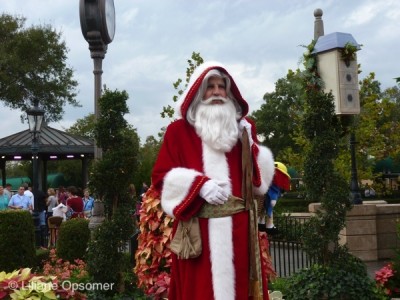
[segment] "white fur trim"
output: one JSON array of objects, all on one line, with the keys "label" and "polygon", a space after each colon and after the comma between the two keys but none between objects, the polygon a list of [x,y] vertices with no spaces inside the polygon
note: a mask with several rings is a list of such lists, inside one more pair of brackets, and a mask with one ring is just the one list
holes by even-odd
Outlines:
[{"label": "white fur trim", "polygon": [[194,181],[197,176],[203,175],[197,171],[191,169],[183,168],[173,168],[168,172],[164,178],[163,187],[161,197],[161,205],[165,213],[173,217],[173,210],[180,204],[181,204],[186,197]]},{"label": "white fur trim", "polygon": [[274,160],[273,155],[269,148],[262,146],[258,145],[259,149],[257,160],[261,175],[261,185],[258,187],[254,187],[253,190],[255,195],[263,195],[267,192],[270,185],[272,181],[274,174],[275,167],[274,166]]},{"label": "white fur trim", "polygon": [[226,155],[221,151],[216,150],[210,147],[206,144],[202,142],[203,148],[203,163],[204,171],[205,175],[216,181],[227,183],[223,187],[228,194],[231,194],[232,190],[231,185],[229,167],[227,161]]},{"label": "white fur trim", "polygon": [[[209,237],[210,255],[212,274],[212,280],[215,300],[235,300],[235,272],[233,260],[233,250],[232,219],[230,216],[224,218],[210,218],[208,224]],[[232,191],[229,168],[226,156],[222,151],[216,151],[203,143],[203,159],[204,171],[207,176],[214,180],[227,183],[223,186],[227,193],[231,194]]]},{"label": "white fur trim", "polygon": [[215,300],[235,300],[235,271],[233,263],[233,252],[232,229],[232,217],[225,217],[223,218],[211,218],[208,223],[209,237],[210,254],[212,273],[212,280]]}]

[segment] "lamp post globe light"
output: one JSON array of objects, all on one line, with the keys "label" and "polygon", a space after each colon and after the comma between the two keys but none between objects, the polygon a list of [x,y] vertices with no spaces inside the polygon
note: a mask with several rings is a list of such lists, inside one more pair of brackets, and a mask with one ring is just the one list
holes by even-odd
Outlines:
[{"label": "lamp post globe light", "polygon": [[[113,0],[80,0],[80,4],[79,8],[80,12],[80,19],[81,29],[83,36],[89,45],[89,48],[94,65],[94,112],[96,121],[100,115],[98,100],[101,95],[101,76],[103,72],[102,67],[102,62],[107,51],[107,45],[113,41],[116,27],[115,24],[115,9]],[[101,158],[101,149],[99,149],[95,142],[95,158]]]},{"label": "lamp post globe light", "polygon": [[33,190],[38,190],[39,188],[38,156],[39,146],[39,137],[43,120],[44,114],[44,109],[39,108],[37,99],[35,98],[33,107],[27,110],[27,114],[30,132],[32,136],[31,151],[32,149],[32,163],[33,169],[32,184]]}]

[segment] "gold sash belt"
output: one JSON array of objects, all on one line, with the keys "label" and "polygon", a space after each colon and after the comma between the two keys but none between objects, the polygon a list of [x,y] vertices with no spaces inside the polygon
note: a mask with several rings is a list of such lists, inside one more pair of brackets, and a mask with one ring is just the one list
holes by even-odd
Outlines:
[{"label": "gold sash belt", "polygon": [[243,211],[245,210],[245,203],[243,199],[233,196],[229,196],[227,202],[221,205],[215,205],[207,203],[208,202],[204,203],[201,209],[197,215],[197,217],[206,218],[217,218],[230,216]]}]

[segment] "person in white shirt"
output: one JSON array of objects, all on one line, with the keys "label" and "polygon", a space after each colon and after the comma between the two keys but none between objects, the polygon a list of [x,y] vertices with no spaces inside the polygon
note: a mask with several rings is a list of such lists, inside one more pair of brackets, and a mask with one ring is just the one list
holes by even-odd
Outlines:
[{"label": "person in white shirt", "polygon": [[31,190],[31,189],[27,183],[26,183],[23,185],[24,189],[24,195],[28,197],[31,201],[32,209],[34,209],[34,196]]}]

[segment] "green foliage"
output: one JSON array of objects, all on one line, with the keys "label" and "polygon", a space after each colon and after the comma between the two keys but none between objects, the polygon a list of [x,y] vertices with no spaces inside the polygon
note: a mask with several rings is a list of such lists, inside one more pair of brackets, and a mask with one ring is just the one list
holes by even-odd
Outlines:
[{"label": "green foliage", "polygon": [[138,167],[138,171],[136,172],[134,182],[138,192],[140,192],[141,187],[143,182],[150,183],[151,173],[159,152],[160,147],[161,145],[161,141],[156,139],[152,136],[148,136],[145,143],[142,147],[141,145],[138,158],[139,163]]},{"label": "green foliage", "polygon": [[97,199],[101,199],[105,205],[107,218],[95,231],[92,239],[89,244],[87,255],[88,270],[95,282],[106,283],[114,283],[116,288],[110,291],[98,291],[94,297],[99,300],[104,296],[108,298],[115,294],[120,285],[124,280],[125,269],[122,252],[134,230],[133,217],[130,213],[134,207],[129,191],[129,185],[133,183],[135,174],[138,169],[137,159],[139,147],[139,139],[135,129],[130,127],[124,117],[129,111],[126,103],[128,96],[127,92],[112,91],[105,89],[103,95],[99,100],[100,116],[96,123],[94,132],[97,143],[102,149],[102,158],[96,161],[91,168],[89,188],[95,193]]},{"label": "green foliage", "polygon": [[88,227],[89,221],[85,219],[81,218],[74,218],[62,223],[59,230],[57,244],[57,253],[58,257],[68,261],[72,262],[76,259],[83,259],[85,255],[89,239],[90,239],[90,231]]},{"label": "green foliage", "polygon": [[117,208],[121,205],[129,205],[134,206],[128,193],[129,184],[133,183],[138,164],[137,159],[139,148],[139,138],[135,129],[130,127],[124,117],[129,111],[126,103],[128,96],[127,92],[111,91],[106,88],[103,95],[99,100],[99,105],[101,113],[100,117],[95,126],[95,134],[97,143],[101,147],[103,152],[102,159],[95,162],[91,167],[89,187],[96,196],[96,198],[104,201],[106,209],[106,214],[110,219]]},{"label": "green foliage", "polygon": [[347,42],[344,47],[340,52],[341,52],[341,59],[343,59],[346,63],[351,61],[356,60],[356,53],[359,49],[359,46],[353,44],[349,42]]},{"label": "green foliage", "polygon": [[145,292],[138,287],[136,274],[133,271],[133,267],[131,261],[131,253],[123,253],[122,260],[123,269],[122,269],[119,292],[117,295],[114,295],[113,299],[122,299],[120,300],[129,299],[135,299],[139,300],[141,299],[145,300],[146,299],[150,299],[143,293]]},{"label": "green foliage", "polygon": [[30,267],[34,267],[36,264],[35,243],[34,238],[34,228],[32,216],[28,211],[14,210],[8,210],[4,211],[0,211],[0,270],[8,272],[21,268]]},{"label": "green foliage", "polygon": [[[178,101],[180,95],[182,95],[189,82],[191,76],[196,68],[204,62],[203,58],[201,57],[200,53],[193,52],[191,57],[188,61],[189,66],[186,71],[186,76],[185,83],[182,87],[181,85],[183,81],[183,80],[179,78],[174,84],[173,82],[174,89],[176,89],[178,94],[173,96],[173,101],[174,103]],[[162,118],[163,118],[169,117],[171,120],[174,114],[174,109],[171,105],[167,105],[166,108],[164,105],[163,110],[160,114]]]},{"label": "green foliage", "polygon": [[[28,175],[26,174],[31,174],[32,172],[32,163],[29,161],[21,161],[17,162],[13,161],[7,161],[6,164],[6,174],[8,178],[17,177],[24,177]],[[31,178],[33,178],[29,175],[27,176]]]},{"label": "green foliage", "polygon": [[40,270],[42,269],[44,262],[48,260],[49,259],[50,251],[49,249],[39,248],[40,249],[36,249],[36,267]]},{"label": "green foliage", "polygon": [[[117,222],[113,221],[105,220],[100,226],[95,229],[93,238],[89,243],[87,255],[87,266],[89,274],[93,277],[93,282],[102,283],[114,283],[114,287],[117,287],[122,275],[122,271],[126,267],[123,265],[124,259],[123,253],[120,250],[122,241],[120,234],[121,228]],[[103,294],[110,296],[116,293],[116,288],[109,291],[99,291],[99,294]]]},{"label": "green foliage", "polygon": [[299,132],[302,112],[303,108],[302,99],[299,95],[302,87],[299,69],[295,72],[289,70],[285,78],[279,79],[275,84],[275,91],[264,95],[264,102],[259,110],[253,112],[251,117],[255,120],[258,134],[263,138],[263,144],[267,145],[273,152],[276,160],[281,161],[286,163],[290,162],[290,166],[302,166],[302,156],[294,154],[301,151],[304,139],[298,139],[297,137],[301,136],[301,132]]},{"label": "green foliage", "polygon": [[334,300],[351,300],[356,299],[371,300],[380,299],[376,290],[374,281],[369,278],[363,263],[353,258],[350,258],[335,265],[330,265],[326,266],[320,265],[313,265],[308,269],[304,269],[289,278],[286,282],[284,294],[284,298],[288,300],[306,299],[313,300],[327,299]]},{"label": "green foliage", "polygon": [[25,27],[25,19],[4,14],[0,16],[0,99],[7,106],[24,111],[31,106],[31,100],[39,99],[45,113],[46,121],[60,121],[64,112],[63,106],[67,102],[75,107],[80,104],[75,100],[77,81],[73,80],[73,70],[66,65],[67,55],[68,50],[64,41],[61,40],[61,34],[52,29],[50,25]]},{"label": "green foliage", "polygon": [[[357,140],[357,153],[356,151],[357,160],[358,178],[374,180],[374,188],[377,193],[387,193],[383,190],[384,185],[376,181],[383,174],[374,173],[374,167],[383,159],[390,157],[400,159],[400,137],[397,133],[400,129],[400,124],[398,121],[400,118],[400,91],[399,87],[392,87],[381,91],[380,82],[375,79],[375,74],[371,73],[360,81],[360,93],[361,111],[360,115],[354,117],[354,129]],[[341,146],[342,150],[336,165],[337,170],[349,180],[350,178],[350,168],[348,167],[350,159],[350,154],[347,147],[343,144]],[[348,144],[348,140],[344,141]]]},{"label": "green foliage", "polygon": [[285,278],[282,278],[278,277],[272,280],[273,281],[268,282],[268,289],[272,291],[278,291],[282,292],[282,294],[286,295],[287,293],[287,285],[288,287],[287,280],[289,279]]},{"label": "green foliage", "polygon": [[82,178],[82,160],[55,160],[53,161],[48,161],[47,166],[48,173],[58,173],[62,174],[66,182],[66,183],[61,185],[67,186],[71,186],[71,185],[79,187],[81,186],[83,181]]},{"label": "green foliage", "polygon": [[91,139],[95,139],[95,132],[94,134],[95,126],[95,114],[91,113],[81,119],[78,119],[70,128],[66,130],[66,132],[84,137]]},{"label": "green foliage", "polygon": [[338,146],[342,132],[342,127],[334,111],[333,97],[331,93],[325,94],[322,89],[323,83],[317,72],[316,55],[311,53],[315,43],[311,43],[304,57],[305,70],[303,74],[304,106],[304,115],[302,121],[302,126],[305,138],[309,141],[305,150],[304,171],[303,178],[306,190],[306,199],[311,202],[321,202],[321,210],[307,222],[303,237],[305,251],[311,256],[315,258],[319,264],[326,265],[331,263],[340,249],[338,241],[340,230],[344,227],[346,213],[351,207],[347,183],[342,176],[335,171],[334,164],[339,152]]}]

